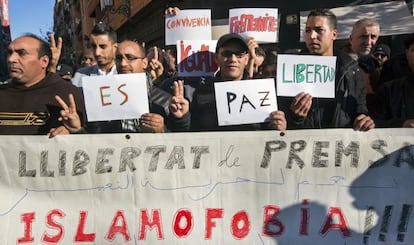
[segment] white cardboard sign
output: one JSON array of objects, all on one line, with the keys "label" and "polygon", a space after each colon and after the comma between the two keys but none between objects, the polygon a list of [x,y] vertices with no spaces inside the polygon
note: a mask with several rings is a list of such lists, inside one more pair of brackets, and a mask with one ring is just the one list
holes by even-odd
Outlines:
[{"label": "white cardboard sign", "polygon": [[133,74],[125,74],[102,76],[86,76],[82,78],[83,90],[84,91],[85,103],[88,121],[105,121],[110,120],[133,119],[138,118],[143,114],[149,112],[146,75],[145,73],[135,73]]},{"label": "white cardboard sign", "polygon": [[310,94],[314,97],[327,98],[335,98],[335,84],[336,62],[336,57],[334,56],[295,55],[278,55],[277,76],[277,92],[278,96],[283,96],[294,97],[301,92],[305,92]]},{"label": "white cardboard sign", "polygon": [[266,42],[269,43],[274,43],[278,41],[278,8],[239,8],[235,9],[229,9],[229,33],[238,33],[245,38],[250,37],[254,37],[258,42],[262,43]]},{"label": "white cardboard sign", "polygon": [[277,110],[277,104],[274,81],[273,79],[258,79],[254,80],[249,80],[225,82],[216,82],[214,85],[215,89],[216,103],[218,118],[218,123],[220,126],[227,125],[234,125],[254,123],[262,123],[268,118],[270,113]]},{"label": "white cardboard sign", "polygon": [[211,10],[209,9],[204,10],[198,9],[194,9],[192,10],[182,10],[176,15],[170,16],[166,16],[165,21],[165,41],[166,45],[175,45],[178,40],[211,40]]},{"label": "white cardboard sign", "polygon": [[177,43],[177,56],[178,76],[184,77],[213,76],[216,71],[218,67],[214,57],[215,49],[218,40],[178,40]]}]

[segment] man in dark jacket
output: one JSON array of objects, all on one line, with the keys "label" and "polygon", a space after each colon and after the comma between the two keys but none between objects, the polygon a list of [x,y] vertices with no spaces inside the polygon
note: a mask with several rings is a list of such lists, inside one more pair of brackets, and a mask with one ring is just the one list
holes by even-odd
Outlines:
[{"label": "man in dark jacket", "polygon": [[[217,73],[213,80],[204,81],[195,91],[192,97],[191,108],[191,130],[197,131],[236,130],[254,130],[263,128],[281,130],[285,130],[287,126],[285,116],[283,111],[275,111],[270,114],[267,122],[263,124],[249,124],[243,125],[219,126],[218,123],[214,89],[214,83],[225,81],[236,81],[249,79],[248,74],[245,69],[248,61],[248,47],[246,41],[238,34],[233,33],[223,35],[217,42],[215,57],[217,63],[220,69]],[[170,106],[171,113],[178,118],[188,116],[189,102],[184,98],[183,83],[174,82],[175,90]]]},{"label": "man in dark jacket", "polygon": [[290,105],[290,110],[287,116],[290,128],[337,128],[352,127],[356,130],[366,131],[375,127],[373,120],[368,115],[366,103],[364,82],[359,70],[358,64],[354,61],[345,53],[338,51],[334,51],[333,44],[337,36],[336,24],[337,22],[336,17],[330,10],[324,9],[319,9],[310,12],[306,23],[305,34],[305,40],[307,48],[310,54],[325,56],[337,56],[335,91],[335,99],[325,99],[313,98],[310,94],[303,92],[299,93],[293,100]]},{"label": "man in dark jacket", "polygon": [[[51,137],[60,134],[74,133],[80,130],[85,121],[84,104],[83,98],[80,92],[77,88],[61,79],[59,75],[47,72],[51,57],[50,45],[45,41],[34,35],[28,34],[17,38],[9,45],[7,59],[9,74],[11,80],[7,83],[0,86],[0,134],[47,134],[51,132]],[[72,114],[66,114],[62,115],[61,110],[63,109],[69,113],[75,112],[77,121],[74,125]],[[63,99],[67,99],[69,96],[69,100],[65,102]],[[70,109],[65,105],[70,104]],[[71,107],[76,103],[77,107]]]},{"label": "man in dark jacket", "polygon": [[[150,112],[144,114],[139,118],[133,118],[129,119],[105,121],[89,122],[86,130],[90,133],[119,133],[142,132],[146,132],[161,133],[165,131],[167,124],[167,129],[170,124],[169,122],[169,111],[168,107],[171,96],[172,95],[152,85],[149,74],[146,74],[147,80],[147,92],[150,104],[149,106]],[[135,41],[125,40],[118,44],[115,57],[115,61],[118,74],[145,73],[148,63],[143,46]],[[180,127],[180,119],[176,119],[171,117],[176,127]]]}]

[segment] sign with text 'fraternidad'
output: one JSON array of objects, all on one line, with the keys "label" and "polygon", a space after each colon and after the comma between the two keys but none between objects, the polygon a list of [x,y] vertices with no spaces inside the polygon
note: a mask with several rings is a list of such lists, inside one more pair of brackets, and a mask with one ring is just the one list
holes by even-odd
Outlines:
[{"label": "sign with text 'fraternidad'", "polygon": [[290,96],[294,97],[301,92],[305,92],[310,94],[314,97],[325,98],[335,98],[335,84],[336,62],[336,56],[326,56],[304,55],[278,55],[277,60],[277,96]]},{"label": "sign with text 'fraternidad'", "polygon": [[82,78],[83,90],[88,121],[103,121],[110,120],[133,119],[138,118],[143,114],[149,112],[149,108],[147,90],[147,82],[145,73],[135,73],[133,74],[123,74],[103,76],[86,76]]},{"label": "sign with text 'fraternidad'", "polygon": [[330,245],[335,244],[400,244],[411,245],[414,240],[414,177],[414,136],[411,129],[385,129],[356,132],[350,129],[286,131],[282,134],[276,131],[157,134],[118,134],[66,135],[49,139],[45,136],[0,136],[0,190],[2,194],[0,205],[0,244],[218,244],[265,244],[269,245],[304,244]]},{"label": "sign with text 'fraternidad'", "polygon": [[217,70],[218,67],[214,57],[215,49],[218,40],[178,40],[177,43],[178,76],[187,77],[197,77],[201,76],[212,77]]},{"label": "sign with text 'fraternidad'", "polygon": [[274,80],[272,79],[256,79],[254,80],[233,81],[225,82],[218,82],[214,83],[218,123],[220,126],[227,125],[236,125],[254,123],[262,123],[269,118],[270,113],[277,110],[277,104]]},{"label": "sign with text 'fraternidad'", "polygon": [[229,9],[229,23],[230,33],[238,33],[245,38],[250,37],[254,37],[257,42],[262,43],[273,43],[278,42],[278,8],[237,8],[235,9]]},{"label": "sign with text 'fraternidad'", "polygon": [[167,15],[165,18],[165,41],[166,45],[176,45],[178,40],[211,40],[211,9],[188,9],[186,10],[181,10],[175,15]]}]

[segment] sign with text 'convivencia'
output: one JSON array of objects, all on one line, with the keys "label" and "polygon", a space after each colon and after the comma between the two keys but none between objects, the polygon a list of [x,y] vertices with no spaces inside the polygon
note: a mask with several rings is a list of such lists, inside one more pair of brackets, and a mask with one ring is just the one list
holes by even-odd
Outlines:
[{"label": "sign with text 'convivencia'", "polygon": [[149,112],[149,109],[146,74],[144,73],[135,73],[131,74],[123,74],[103,76],[84,76],[82,80],[85,103],[88,121],[105,121],[110,120],[133,119],[139,118],[143,114]]},{"label": "sign with text 'convivencia'", "polygon": [[336,62],[336,57],[334,56],[295,55],[278,55],[277,62],[277,96],[285,96],[294,97],[301,92],[305,92],[310,94],[314,97],[325,98],[335,98],[335,84]]},{"label": "sign with text 'convivencia'", "polygon": [[217,70],[218,67],[214,57],[215,49],[217,40],[178,40],[177,43],[177,58],[178,76],[185,77],[194,77],[205,76],[212,77]]},{"label": "sign with text 'convivencia'", "polygon": [[176,45],[178,40],[211,40],[211,9],[200,10],[202,9],[194,9],[190,10],[188,9],[186,10],[181,10],[175,15],[167,15],[165,18],[165,41],[166,45]]},{"label": "sign with text 'convivencia'", "polygon": [[233,81],[225,82],[218,82],[214,83],[215,91],[218,120],[218,124],[221,126],[226,125],[236,125],[254,123],[263,123],[269,117],[270,113],[277,110],[277,104],[274,80],[272,79],[256,79],[254,80]]},{"label": "sign with text 'convivencia'", "polygon": [[260,43],[273,43],[278,42],[278,8],[238,8],[234,9],[229,9],[229,33],[238,33],[245,38],[252,37]]}]

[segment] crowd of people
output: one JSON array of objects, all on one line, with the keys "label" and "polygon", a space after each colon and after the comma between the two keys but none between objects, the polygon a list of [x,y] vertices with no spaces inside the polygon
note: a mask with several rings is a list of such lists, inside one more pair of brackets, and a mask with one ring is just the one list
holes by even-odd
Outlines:
[{"label": "crowd of people", "polygon": [[[356,22],[349,37],[349,45],[343,48],[333,47],[338,34],[336,17],[329,9],[315,9],[308,14],[304,36],[307,50],[292,50],[285,53],[305,55],[336,56],[335,98],[315,98],[305,91],[298,91],[294,98],[278,97],[278,110],[271,112],[263,123],[222,126],[218,124],[214,84],[224,81],[235,81],[266,78],[276,78],[277,64],[277,52],[262,48],[253,37],[246,39],[235,33],[224,34],[218,39],[214,57],[219,68],[213,77],[182,78],[177,76],[176,56],[174,49],[146,48],[143,43],[132,40],[118,40],[116,31],[103,22],[97,23],[90,34],[90,49],[84,50],[79,67],[73,75],[72,67],[58,63],[63,40],[51,36],[49,43],[34,35],[28,34],[17,38],[9,44],[7,61],[10,78],[2,83],[0,89],[0,134],[47,134],[51,137],[61,134],[79,133],[170,132],[236,130],[258,130],[263,129],[283,131],[289,129],[351,128],[361,131],[367,131],[376,127],[414,127],[414,34],[405,41],[405,53],[391,57],[391,49],[385,44],[377,43],[380,33],[380,26],[375,19],[365,18]],[[82,92],[82,78],[86,76],[103,76],[130,73],[145,73],[147,80],[149,111],[138,118],[108,121],[88,122]],[[179,9],[170,7],[165,14],[175,14]]]}]

